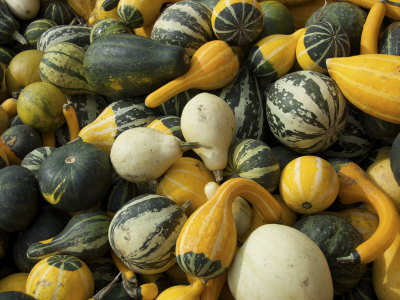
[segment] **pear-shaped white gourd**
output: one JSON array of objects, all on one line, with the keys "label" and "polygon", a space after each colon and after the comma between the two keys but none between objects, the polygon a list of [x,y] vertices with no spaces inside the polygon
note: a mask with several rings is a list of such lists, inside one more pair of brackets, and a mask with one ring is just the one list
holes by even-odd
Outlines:
[{"label": "pear-shaped white gourd", "polygon": [[134,183],[147,182],[156,179],[165,173],[168,168],[182,156],[183,152],[199,145],[198,143],[187,143],[172,135],[164,133],[152,128],[144,127],[134,127],[123,132],[117,137],[112,146],[110,156],[112,164],[115,170],[120,176],[126,180]]},{"label": "pear-shaped white gourd", "polygon": [[181,116],[181,130],[184,137],[187,142],[196,142],[200,143],[204,146],[193,149],[201,158],[207,168],[211,171],[213,171],[218,182],[222,180],[222,170],[226,167],[228,160],[228,149],[235,135],[236,129],[235,117],[233,112],[228,103],[221,98],[215,95],[209,93],[203,92],[190,99],[183,108]]}]

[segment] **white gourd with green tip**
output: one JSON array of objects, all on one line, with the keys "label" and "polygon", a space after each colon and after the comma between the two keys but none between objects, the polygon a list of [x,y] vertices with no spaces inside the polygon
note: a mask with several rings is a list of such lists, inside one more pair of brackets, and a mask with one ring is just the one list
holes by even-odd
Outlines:
[{"label": "white gourd with green tip", "polygon": [[22,20],[28,20],[32,19],[37,16],[38,13],[40,8],[40,1],[38,0],[4,0],[7,5],[7,6],[12,13],[13,15]]},{"label": "white gourd with green tip", "polygon": [[117,137],[112,146],[110,156],[112,164],[116,172],[123,178],[128,181],[136,183],[147,182],[158,178],[165,173],[168,168],[182,156],[184,151],[197,147],[198,143],[191,143],[185,142],[174,136],[164,133],[152,128],[142,127],[134,127],[123,132]]},{"label": "white gourd with green tip", "polygon": [[200,143],[204,146],[193,149],[201,158],[205,165],[209,170],[214,172],[217,182],[222,181],[222,170],[226,167],[228,160],[228,149],[235,135],[236,129],[236,123],[234,114],[228,103],[221,98],[215,95],[204,92],[192,97],[183,108],[181,116],[181,130],[184,137],[187,142],[196,142]]}]

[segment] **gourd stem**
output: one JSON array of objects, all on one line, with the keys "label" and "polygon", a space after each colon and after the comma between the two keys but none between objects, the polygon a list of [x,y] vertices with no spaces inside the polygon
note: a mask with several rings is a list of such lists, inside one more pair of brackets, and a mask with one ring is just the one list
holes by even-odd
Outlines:
[{"label": "gourd stem", "polygon": [[344,257],[340,257],[336,258],[337,261],[343,264],[355,264],[360,263],[360,259],[361,259],[359,254],[357,250],[355,250],[349,255]]},{"label": "gourd stem", "polygon": [[217,182],[221,182],[223,178],[223,170],[213,170],[213,173],[215,177],[216,181]]},{"label": "gourd stem", "polygon": [[96,300],[100,300],[104,298],[105,296],[112,288],[119,279],[121,275],[121,272],[119,272],[115,278],[107,285],[95,294],[92,298],[92,299]]},{"label": "gourd stem", "polygon": [[192,204],[192,202],[188,200],[189,201],[187,201],[181,205],[181,209],[184,211],[186,211],[186,209],[190,207]]},{"label": "gourd stem", "polygon": [[27,44],[27,40],[26,39],[22,34],[17,31],[14,31],[12,35],[12,38],[17,41],[21,44],[25,45]]},{"label": "gourd stem", "polygon": [[195,142],[190,142],[182,141],[180,147],[181,151],[184,152],[193,149],[203,147],[208,149],[212,148],[209,146],[201,143]]}]

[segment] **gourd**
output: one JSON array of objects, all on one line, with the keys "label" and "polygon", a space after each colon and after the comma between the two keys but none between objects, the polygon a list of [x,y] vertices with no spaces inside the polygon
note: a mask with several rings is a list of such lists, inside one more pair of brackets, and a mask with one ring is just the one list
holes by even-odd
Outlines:
[{"label": "gourd", "polygon": [[29,295],[28,295],[24,292],[16,291],[8,291],[0,293],[0,299],[3,300],[34,300],[37,299],[33,297]]},{"label": "gourd", "polygon": [[116,6],[111,9],[104,10],[103,4],[107,1],[105,0],[97,0],[94,7],[91,12],[89,16],[88,22],[89,26],[93,26],[94,24],[100,20],[108,18],[113,18],[111,19],[119,20],[118,14]]},{"label": "gourd", "polygon": [[75,13],[81,17],[87,22],[88,22],[91,13],[95,6],[96,2],[96,0],[66,0],[66,1]]},{"label": "gourd", "polygon": [[184,210],[186,206],[181,207],[167,197],[155,194],[143,194],[133,198],[128,202],[116,213],[111,222],[109,229],[109,241],[112,249],[125,266],[134,272],[145,274],[153,274],[165,271],[175,263],[175,245],[178,235],[187,219]]},{"label": "gourd", "polygon": [[27,154],[24,157],[21,162],[21,165],[31,171],[35,176],[37,179],[39,170],[41,164],[44,160],[46,158],[57,148],[55,147],[41,146],[43,147],[38,147]]},{"label": "gourd", "polygon": [[263,29],[257,39],[260,39],[273,34],[291,34],[295,31],[294,20],[292,15],[288,7],[284,5],[281,1],[271,0],[260,1],[259,3],[263,11],[264,18],[264,22]]},{"label": "gourd", "polygon": [[211,20],[212,29],[217,39],[222,40],[231,45],[243,46],[254,42],[260,34],[264,27],[264,15],[263,10],[257,1],[247,0],[242,1],[232,0],[220,0],[213,9]]},{"label": "gourd", "polygon": [[179,205],[183,205],[188,199],[192,204],[187,208],[186,212],[189,217],[193,212],[207,201],[207,198],[204,192],[204,188],[209,182],[213,182],[215,178],[212,172],[208,170],[202,161],[198,159],[190,157],[181,157],[172,164],[157,183],[157,193],[165,196],[171,199]]},{"label": "gourd", "polygon": [[174,299],[179,300],[201,300],[200,296],[202,292],[204,289],[204,284],[202,280],[198,279],[191,284],[192,285],[184,286],[174,286],[167,289],[160,294],[158,295],[157,300],[170,300]]},{"label": "gourd", "polygon": [[180,117],[168,115],[164,115],[156,118],[150,123],[145,127],[147,127],[152,128],[160,131],[161,132],[175,136],[182,140],[184,139],[184,138],[181,131],[180,124],[181,120]]},{"label": "gourd", "polygon": [[45,51],[48,47],[57,43],[65,42],[69,42],[74,44],[85,49],[86,50],[90,43],[90,36],[91,30],[88,26],[78,25],[58,25],[50,28],[44,32],[40,35],[37,41],[37,50]]},{"label": "gourd", "polygon": [[395,42],[398,38],[400,26],[399,27],[400,23],[399,21],[394,21],[385,28],[379,40],[378,45],[378,53],[385,54],[399,55],[400,53],[400,49],[398,45],[397,46]]},{"label": "gourd", "polygon": [[235,117],[232,110],[229,105],[218,96],[204,92],[197,95],[190,100],[188,102],[183,109],[181,117],[181,127],[182,133],[186,141],[191,142],[198,142],[204,146],[193,149],[201,158],[207,168],[211,171],[213,171],[217,181],[222,181],[222,171],[226,166],[228,162],[228,153],[229,147],[235,135],[236,129]]},{"label": "gourd", "polygon": [[[385,11],[385,15],[395,20],[400,20],[400,10],[398,5],[398,1],[385,1],[385,5],[386,7]],[[371,9],[374,4],[376,4],[376,0],[349,0],[347,1],[363,8],[370,9]]]},{"label": "gourd", "polygon": [[[293,6],[289,6],[286,8],[288,8],[293,19],[294,26],[296,29],[305,27],[305,25],[307,21],[314,12],[325,4],[325,1],[326,0],[312,0],[300,5]],[[334,0],[329,0],[327,1],[326,2],[328,4],[334,2]]]},{"label": "gourd", "polygon": [[90,43],[92,43],[98,38],[105,35],[112,34],[119,34],[124,33],[129,34],[130,32],[129,28],[124,25],[121,21],[111,18],[107,18],[97,21],[92,27],[90,33]]},{"label": "gourd", "polygon": [[[36,298],[43,299],[53,299],[55,296],[58,299],[67,299],[86,300],[93,296],[94,288],[94,281],[92,273],[85,262],[73,256],[60,254],[41,259],[34,267],[29,274],[26,286],[26,294],[30,295]],[[44,280],[47,284],[43,285]]]},{"label": "gourd", "polygon": [[23,1],[9,0],[4,0],[12,14],[15,15],[18,19],[25,20],[29,20],[34,18],[38,14],[40,6],[40,1],[38,0],[27,0]]},{"label": "gourd", "polygon": [[44,12],[44,17],[47,19],[53,20],[55,22],[59,25],[64,25],[68,24],[73,20],[74,16],[74,15],[71,8],[68,4],[68,3],[63,0],[51,0],[47,6]]},{"label": "gourd", "polygon": [[[17,92],[31,83],[41,81],[38,68],[42,57],[44,53],[42,51],[33,49],[31,50],[25,50],[17,54],[12,58],[5,74],[5,81],[8,92],[12,94]],[[13,95],[14,99],[18,96]]]},{"label": "gourd", "polygon": [[1,18],[0,27],[1,31],[0,36],[0,44],[7,44],[14,40],[15,40],[21,44],[26,44],[27,42],[23,35],[19,32],[20,28],[20,24],[19,23],[12,13],[11,13],[5,0],[0,0],[0,14]]},{"label": "gourd", "polygon": [[24,293],[25,291],[26,281],[28,277],[29,274],[24,272],[17,272],[19,273],[14,273],[10,275],[6,276],[0,280],[0,293],[2,293],[8,291],[16,291]]},{"label": "gourd", "polygon": [[194,88],[204,90],[212,90],[221,88],[233,80],[239,71],[239,58],[232,49],[226,42],[219,40],[214,40],[206,43],[196,50],[190,61],[189,69],[182,75],[170,81],[146,96],[145,103],[148,107],[157,107],[174,96],[186,90]]},{"label": "gourd", "polygon": [[289,208],[301,214],[311,214],[323,211],[331,205],[337,197],[339,190],[339,180],[335,170],[329,162],[317,156],[301,156],[293,160],[282,170],[279,185],[280,195]]},{"label": "gourd", "polygon": [[15,51],[7,46],[4,46],[0,45],[0,62],[5,65],[3,66],[8,66],[11,60],[16,53],[15,52]]},{"label": "gourd", "polygon": [[18,116],[24,124],[31,126],[41,132],[51,132],[61,127],[66,122],[62,112],[63,104],[67,104],[67,99],[60,89],[50,83],[39,81],[30,84],[24,88],[18,96],[17,107]]},{"label": "gourd", "polygon": [[8,166],[0,169],[0,209],[6,213],[0,214],[0,230],[8,232],[14,232],[25,229],[35,217],[39,205],[40,193],[35,176],[30,171],[23,167],[18,165]]},{"label": "gourd", "polygon": [[112,181],[112,167],[109,156],[104,152],[92,144],[78,140],[59,147],[48,157],[41,163],[38,176],[39,186],[42,194],[45,199],[56,208],[64,211],[71,212],[84,210],[90,208],[104,197]]},{"label": "gourd", "polygon": [[[373,116],[386,121],[398,124],[400,123],[400,108],[397,104],[399,100],[400,87],[397,83],[398,73],[397,67],[400,62],[400,57],[396,55],[376,54],[364,54],[347,57],[339,57],[327,59],[326,63],[330,77],[336,82],[346,99],[359,109]],[[364,76],[367,72],[370,76]]]},{"label": "gourd", "polygon": [[267,299],[285,299],[324,300],[333,299],[333,288],[331,275],[327,261],[323,253],[316,243],[304,234],[290,226],[275,224],[266,224],[254,230],[238,251],[228,272],[227,281],[234,299],[239,300],[252,299],[256,300]]},{"label": "gourd", "polygon": [[330,161],[338,173],[340,186],[338,196],[341,204],[350,204],[360,202],[364,202],[370,204],[374,209],[378,215],[379,219],[379,224],[374,234],[367,240],[360,244],[349,256],[338,258],[338,260],[347,263],[361,263],[365,264],[371,262],[380,256],[390,245],[396,237],[399,219],[397,211],[393,203],[388,196],[369,179],[363,169],[353,162],[340,160]]},{"label": "gourd", "polygon": [[360,54],[378,54],[378,44],[380,29],[383,19],[385,15],[386,7],[385,1],[377,1],[371,8],[368,14],[365,22],[363,26],[360,43]]},{"label": "gourd", "polygon": [[226,181],[220,185],[214,195],[204,204],[195,211],[188,219],[179,234],[176,244],[176,256],[177,262],[181,268],[185,272],[196,277],[204,279],[210,279],[215,278],[227,271],[235,255],[237,238],[236,227],[233,219],[232,210],[232,204],[235,198],[239,196],[244,198],[254,205],[262,216],[263,221],[270,222],[278,222],[281,217],[281,208],[279,204],[271,194],[258,184],[251,180],[240,178],[235,178]]},{"label": "gourd", "polygon": [[303,70],[309,70],[327,74],[326,60],[327,58],[348,56],[350,52],[350,41],[346,33],[340,27],[329,22],[324,21],[322,22],[317,22],[307,27],[303,34],[298,40],[296,47],[296,58],[297,62]]},{"label": "gourd", "polygon": [[146,127],[136,127],[124,131],[117,137],[112,145],[110,155],[112,164],[116,172],[123,178],[131,182],[145,182],[156,179],[166,172],[169,167],[182,156],[184,151],[200,145],[195,142],[191,143],[183,142],[177,137],[166,134],[154,129]]},{"label": "gourd", "polygon": [[24,32],[24,36],[29,44],[35,49],[37,49],[37,41],[40,36],[47,30],[57,25],[54,21],[42,18],[33,21],[29,23]]},{"label": "gourd", "polygon": [[392,146],[389,153],[390,161],[390,166],[394,177],[398,185],[400,186],[400,158],[399,154],[400,154],[399,148],[400,144],[400,132],[395,138],[392,144]]},{"label": "gourd", "polygon": [[46,257],[55,255],[59,253],[71,255],[84,260],[91,258],[101,257],[105,255],[110,249],[108,241],[108,230],[111,220],[111,219],[103,210],[85,210],[72,217],[71,219],[62,231],[49,239],[35,242],[30,245],[26,252],[27,257],[32,261],[36,262]]}]

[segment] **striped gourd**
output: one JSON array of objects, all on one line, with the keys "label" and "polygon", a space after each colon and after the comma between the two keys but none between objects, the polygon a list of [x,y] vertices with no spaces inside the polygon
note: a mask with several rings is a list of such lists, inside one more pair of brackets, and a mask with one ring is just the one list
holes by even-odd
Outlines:
[{"label": "striped gourd", "polygon": [[98,38],[105,35],[111,34],[130,33],[130,32],[129,28],[124,25],[121,21],[111,18],[106,18],[98,21],[92,26],[90,36],[90,43],[91,43]]},{"label": "striped gourd", "polygon": [[[107,106],[108,104],[105,98],[100,95],[96,94],[83,94],[81,95],[68,95],[67,98],[68,103],[72,105],[74,109],[77,116],[79,128],[83,128],[95,120]],[[63,145],[70,141],[69,129],[67,124],[65,124],[55,132],[56,136],[56,140],[58,144]]]},{"label": "striped gourd", "polygon": [[175,262],[175,246],[178,235],[187,219],[186,215],[183,208],[170,199],[164,196],[155,194],[143,194],[132,199],[127,203],[116,213],[111,222],[109,230],[109,241],[112,249],[126,266],[133,271],[142,274],[153,274],[163,272],[172,266]]},{"label": "striped gourd", "polygon": [[382,54],[399,55],[400,55],[400,46],[398,42],[400,38],[400,21],[395,21],[388,25],[385,29],[380,39],[379,44],[378,53]]},{"label": "striped gourd", "polygon": [[196,89],[189,89],[187,90],[182,92],[176,95],[169,99],[168,100],[157,107],[157,111],[162,115],[172,115],[180,117],[183,109],[187,102],[192,98],[203,91]]},{"label": "striped gourd", "polygon": [[383,54],[365,54],[363,55],[357,55],[349,57],[342,57],[332,58],[327,60],[328,72],[330,76],[337,84],[345,97],[355,106],[366,113],[383,120],[394,123],[400,124],[400,79],[398,75],[398,67],[400,64],[400,56]]},{"label": "striped gourd", "polygon": [[16,54],[14,50],[10,48],[7,47],[9,46],[0,46],[0,62],[2,63],[6,66],[8,66],[10,62],[15,55]]},{"label": "striped gourd", "polygon": [[248,57],[251,70],[258,79],[268,83],[276,80],[288,73],[294,64],[296,55],[296,46],[298,40],[305,30],[305,28],[302,28],[289,35],[279,34],[271,35],[261,39],[251,48]]},{"label": "striped gourd", "polygon": [[35,176],[37,179],[39,170],[41,163],[57,148],[55,147],[44,146],[35,149],[29,153],[22,159],[21,164],[24,167],[31,171]]},{"label": "striped gourd", "polygon": [[39,66],[39,74],[42,81],[50,83],[57,87],[65,94],[84,94],[91,93],[90,87],[86,79],[83,67],[83,60],[85,52],[81,47],[69,42],[61,42],[47,47],[41,59]]},{"label": "striped gourd", "polygon": [[337,197],[339,189],[339,180],[335,170],[331,164],[321,157],[310,155],[304,155],[293,160],[282,170],[279,185],[279,191],[282,198],[289,208],[298,213],[303,214],[313,214],[323,211],[331,205]]},{"label": "striped gourd", "polygon": [[210,40],[214,39],[214,36],[211,25],[211,17],[212,11],[207,5],[190,1],[181,1],[165,9],[154,24],[151,33],[151,39],[158,40],[165,44],[171,45],[175,45],[183,47],[188,55],[192,56],[199,47]]},{"label": "striped gourd", "polygon": [[227,271],[234,257],[237,245],[237,233],[232,211],[232,205],[235,198],[241,196],[250,202],[258,211],[262,216],[263,222],[278,222],[281,218],[281,209],[280,205],[270,193],[254,181],[243,178],[234,178],[226,181],[220,185],[212,197],[204,204],[197,209],[187,220],[179,235],[176,245],[176,256],[177,262],[183,271],[193,276],[205,279],[210,279],[215,278]]},{"label": "striped gourd", "polygon": [[157,193],[165,196],[171,199],[179,205],[181,205],[188,200],[192,203],[191,204],[186,211],[188,215],[192,214],[195,210],[207,201],[207,198],[204,191],[205,185],[209,182],[215,182],[215,178],[212,172],[207,169],[202,161],[198,159],[190,157],[181,157],[170,167],[157,184]]},{"label": "striped gourd", "polygon": [[273,192],[278,186],[280,175],[280,169],[278,159],[267,144],[260,140],[254,139],[236,139],[229,148],[228,159],[228,164],[224,171],[224,180],[237,177],[247,178],[256,182],[262,186],[270,192]]},{"label": "striped gourd", "polygon": [[252,138],[259,139],[264,135],[265,115],[263,102],[265,101],[262,91],[257,79],[251,71],[249,64],[244,64],[233,81],[220,89],[209,91],[213,94],[221,98],[227,102],[235,115],[236,125],[236,138]]},{"label": "striped gourd", "polygon": [[56,236],[47,240],[32,243],[27,250],[27,257],[33,261],[38,261],[46,257],[55,255],[60,253],[70,255],[72,255],[81,259],[85,259],[102,256],[109,251],[108,234],[108,230],[111,220],[111,219],[103,210],[85,210],[72,217],[64,229]]},{"label": "striped gourd", "polygon": [[226,42],[232,45],[242,46],[255,41],[264,28],[264,15],[263,10],[260,5],[256,0],[220,0],[214,8],[212,13],[211,22],[212,28],[217,38]]},{"label": "striped gourd", "polygon": [[128,99],[121,99],[108,105],[95,120],[80,130],[79,135],[83,141],[94,144],[105,152],[110,153],[112,145],[116,138],[124,131],[131,128],[142,126],[146,126],[156,118],[154,111],[147,107],[142,103],[136,103],[132,100]]},{"label": "striped gourd", "polygon": [[346,33],[340,27],[326,21],[324,22],[318,22],[307,27],[303,35],[298,40],[296,48],[296,59],[298,63],[303,70],[309,70],[323,73],[327,73],[326,59],[333,57],[339,57],[348,56],[350,52],[350,41]]},{"label": "striped gourd", "polygon": [[183,134],[182,133],[180,124],[181,120],[180,117],[168,115],[164,115],[166,116],[162,116],[158,117],[146,126],[147,127],[155,129],[167,134],[172,135],[179,138],[180,140],[184,140]]},{"label": "striped gourd", "polygon": [[348,107],[347,102],[340,90],[331,78],[318,72],[310,71],[298,71],[290,73],[275,81],[267,95],[266,106],[268,124],[275,137],[283,144],[292,150],[304,154],[310,154],[325,150],[335,142],[338,136],[343,130],[347,121],[348,111]]},{"label": "striped gourd", "polygon": [[0,3],[0,44],[9,44],[14,40],[23,45],[28,43],[23,36],[19,31],[21,26],[19,22],[10,11],[5,0],[1,0]]},{"label": "striped gourd", "polygon": [[322,157],[331,158],[343,158],[351,160],[358,164],[362,162],[368,155],[372,150],[374,142],[367,132],[363,127],[360,121],[360,117],[355,113],[353,109],[350,109],[347,121],[344,129],[334,144],[324,151],[320,153]]},{"label": "striped gourd", "polygon": [[86,49],[90,43],[90,36],[91,28],[86,26],[74,25],[59,25],[48,29],[44,32],[40,36],[37,41],[37,49],[43,51],[51,45],[62,42],[70,42]]},{"label": "striped gourd", "polygon": [[51,0],[48,4],[44,13],[44,17],[47,19],[52,20],[59,25],[65,25],[70,23],[74,17],[73,11],[72,10],[66,1],[62,0]]},{"label": "striped gourd", "polygon": [[85,300],[91,298],[94,292],[94,283],[93,274],[85,262],[73,256],[61,254],[58,254],[44,259],[37,263],[30,272],[27,279],[25,293],[32,296],[36,299],[64,299]]},{"label": "striped gourd", "polygon": [[49,29],[58,25],[52,20],[47,19],[41,18],[43,19],[38,19],[29,23],[24,32],[24,36],[29,44],[36,49],[37,45],[37,41],[41,34],[42,34]]}]

